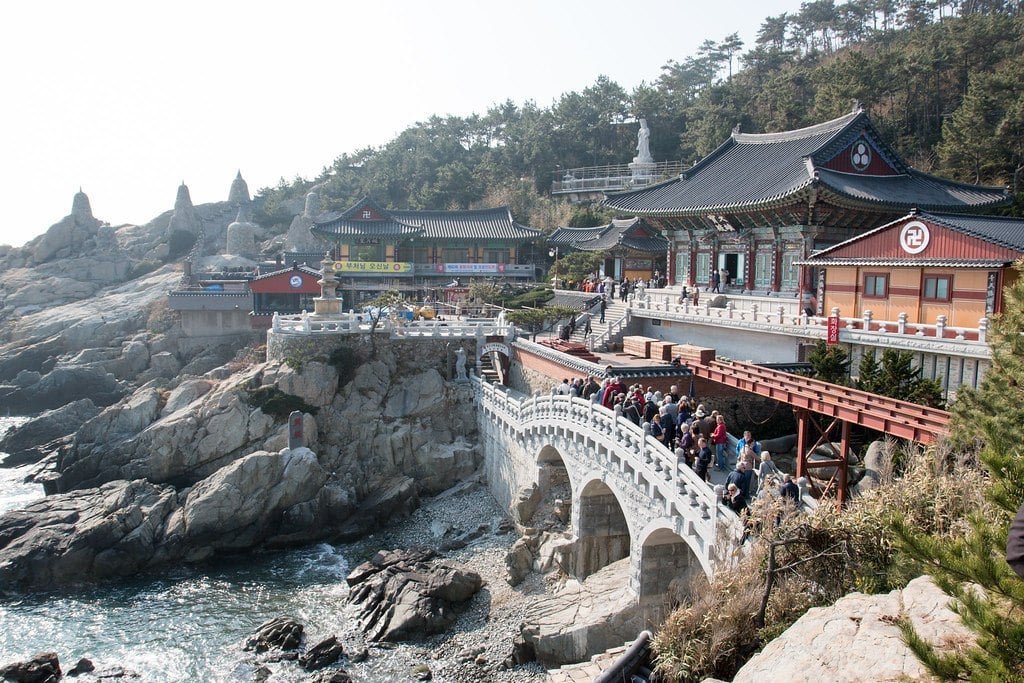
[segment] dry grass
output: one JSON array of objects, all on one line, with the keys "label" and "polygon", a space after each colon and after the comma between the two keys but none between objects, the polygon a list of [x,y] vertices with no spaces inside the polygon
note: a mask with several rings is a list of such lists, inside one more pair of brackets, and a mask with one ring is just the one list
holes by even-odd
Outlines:
[{"label": "dry grass", "polygon": [[[921,530],[956,538],[964,533],[967,514],[990,509],[983,496],[985,473],[976,467],[972,458],[953,453],[942,443],[923,452],[913,449],[893,449],[878,488],[858,497],[842,513],[824,501],[813,514],[787,514],[776,498],[756,502],[749,521],[756,538],[750,552],[733,567],[718,571],[710,585],[703,577],[689,586],[678,607],[664,623],[655,640],[656,664],[661,677],[669,683],[699,681],[710,676],[730,680],[745,661],[765,643],[785,630],[811,607],[829,604],[851,591],[879,592],[901,587],[917,574],[911,562],[897,551],[888,522],[898,512]],[[765,592],[769,546],[775,544],[775,581],[766,604],[764,623],[759,629],[757,617]]]}]

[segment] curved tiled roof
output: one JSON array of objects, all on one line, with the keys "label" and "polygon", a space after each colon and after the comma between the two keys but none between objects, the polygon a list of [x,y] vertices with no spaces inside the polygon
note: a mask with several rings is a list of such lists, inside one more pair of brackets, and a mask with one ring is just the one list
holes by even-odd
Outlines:
[{"label": "curved tiled roof", "polygon": [[252,278],[252,281],[257,281],[271,278],[287,272],[294,272],[296,271],[305,273],[305,274],[319,278],[321,276],[321,272],[313,269],[305,265],[299,265],[279,269],[274,271],[258,275]]},{"label": "curved tiled roof", "polygon": [[1017,218],[950,214],[920,213],[918,217],[966,234],[992,243],[1003,247],[1024,252],[1024,220]]},{"label": "curved tiled roof", "polygon": [[[665,252],[669,246],[668,240],[648,227],[638,218],[613,220],[610,224],[588,228],[575,228],[561,227],[555,230],[548,238],[548,243],[554,245],[567,246],[584,251],[607,251],[620,246],[636,251],[651,253]],[[642,237],[629,234],[636,227],[646,234]]]},{"label": "curved tiled roof", "polygon": [[[803,261],[797,261],[795,265],[830,266],[888,267],[907,266],[907,259],[879,258],[819,258],[813,257]],[[1012,261],[993,259],[951,259],[915,259],[912,264],[916,267],[932,267],[983,268],[998,268],[1008,266]]]},{"label": "curved tiled roof", "polygon": [[[486,239],[512,241],[536,239],[542,235],[542,231],[519,225],[513,220],[508,206],[488,209],[451,211],[385,210],[371,200],[365,198],[346,211],[323,215],[316,220],[311,230],[322,235],[334,237],[355,236],[436,239]],[[382,217],[377,220],[354,219],[355,209],[369,205]]]},{"label": "curved tiled roof", "polygon": [[678,177],[660,184],[629,192],[609,194],[604,201],[606,206],[642,216],[695,215],[736,212],[783,206],[804,201],[811,189],[819,186],[856,201],[862,206],[906,210],[918,205],[947,210],[970,209],[1008,202],[1008,193],[1003,189],[964,185],[918,172],[908,167],[880,140],[876,140],[895,171],[896,175],[857,175],[824,169],[820,166],[846,144],[865,131],[876,134],[864,112],[855,112],[834,120],[799,130],[764,134],[743,134],[736,132],[716,150]]},{"label": "curved tiled roof", "polygon": [[329,215],[315,222],[311,228],[311,232],[330,237],[352,236],[371,237],[418,237],[422,232],[421,228],[390,219],[378,220],[352,220],[339,215]]},{"label": "curved tiled roof", "polygon": [[960,208],[969,209],[1001,204],[1005,202],[1007,195],[1003,189],[958,183],[915,171],[903,175],[881,176],[863,176],[824,169],[817,169],[817,174],[826,188],[840,197],[885,209],[889,208],[952,209]]},{"label": "curved tiled roof", "polygon": [[[830,265],[885,266],[906,264],[906,259],[854,257],[842,257],[830,256],[853,243],[860,242],[903,222],[913,219],[927,221],[965,235],[980,239],[1004,248],[1024,253],[1024,219],[1006,217],[926,212],[914,212],[876,228],[814,253],[799,264],[806,265]],[[947,258],[929,260],[915,259],[914,264],[935,267],[955,266],[964,267],[998,267],[1008,264],[1004,259],[963,259]]]},{"label": "curved tiled roof", "polygon": [[509,207],[497,207],[489,209],[450,211],[417,211],[405,210],[388,212],[397,220],[403,223],[420,226],[423,230],[423,237],[431,239],[480,239],[525,240],[538,238],[542,235],[542,231],[517,224],[513,219]]}]

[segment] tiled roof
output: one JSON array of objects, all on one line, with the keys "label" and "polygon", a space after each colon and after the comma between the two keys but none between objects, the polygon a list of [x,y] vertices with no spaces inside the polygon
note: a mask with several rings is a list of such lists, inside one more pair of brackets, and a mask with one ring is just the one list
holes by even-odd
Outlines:
[{"label": "tiled roof", "polygon": [[390,215],[405,224],[422,226],[423,237],[427,239],[470,239],[525,240],[536,239],[542,235],[542,231],[520,225],[513,221],[509,207],[498,207],[489,209],[452,211],[389,211]]},{"label": "tiled roof", "polygon": [[383,217],[379,220],[352,219],[357,212],[354,208],[321,216],[315,222],[312,231],[328,237],[342,237],[353,236],[431,239],[491,240],[520,241],[536,239],[542,236],[542,231],[520,225],[513,220],[508,207],[474,210],[444,211],[384,210],[364,197],[355,208],[371,206]]},{"label": "tiled roof", "polygon": [[1024,219],[1002,217],[929,213],[922,213],[917,216],[970,236],[976,237],[1000,246],[1024,252]]},{"label": "tiled roof", "polygon": [[252,278],[252,281],[257,281],[266,279],[288,272],[299,271],[311,276],[319,278],[321,275],[320,271],[315,270],[304,265],[300,265],[296,267],[288,267],[259,275]]},{"label": "tiled roof", "polygon": [[572,246],[576,243],[586,241],[593,239],[601,233],[607,226],[596,226],[594,227],[581,228],[569,227],[557,227],[546,239],[547,243],[552,246]]},{"label": "tiled roof", "polygon": [[799,130],[765,134],[734,134],[715,151],[676,178],[657,185],[629,192],[610,194],[605,199],[606,206],[638,215],[704,215],[782,206],[803,201],[812,187],[819,185],[839,196],[848,197],[868,206],[891,207],[904,211],[918,205],[949,210],[1005,203],[1009,197],[1004,189],[965,185],[920,173],[906,166],[882,141],[874,138],[897,175],[858,175],[827,170],[821,167],[836,151],[866,130],[876,134],[864,112],[855,112],[834,120]]},{"label": "tiled roof", "polygon": [[911,170],[906,175],[880,176],[862,176],[817,168],[816,172],[826,188],[840,197],[871,205],[877,205],[882,209],[892,207],[948,210],[960,208],[970,209],[1005,203],[1007,194],[1002,189],[963,184]]},{"label": "tiled roof", "polygon": [[[886,265],[906,264],[906,260],[841,258],[829,256],[852,243],[862,241],[895,225],[914,219],[929,221],[965,235],[971,236],[1011,250],[1024,252],[1024,220],[1006,217],[926,212],[915,212],[817,252],[801,263],[805,265]],[[981,259],[940,259],[928,261],[915,259],[913,263],[927,266],[992,267],[1006,265],[1006,261]]]},{"label": "tiled roof", "polygon": [[[797,261],[795,265],[828,266],[887,267],[907,266],[908,259],[878,258],[824,258],[811,257],[803,261]],[[1012,262],[1002,260],[980,259],[913,259],[913,266],[928,267],[987,268],[1000,268],[1008,265]]]},{"label": "tiled roof", "polygon": [[[651,253],[665,252],[669,245],[668,240],[650,228],[638,218],[613,220],[611,224],[589,228],[558,228],[548,238],[548,243],[567,246],[584,251],[607,251],[621,246],[636,251]],[[644,237],[628,234],[638,231],[644,233]]]},{"label": "tiled roof", "polygon": [[390,237],[394,238],[419,236],[423,232],[421,228],[391,219],[377,220],[354,220],[347,218],[340,214],[326,214],[317,220],[311,228],[311,231],[326,237]]}]

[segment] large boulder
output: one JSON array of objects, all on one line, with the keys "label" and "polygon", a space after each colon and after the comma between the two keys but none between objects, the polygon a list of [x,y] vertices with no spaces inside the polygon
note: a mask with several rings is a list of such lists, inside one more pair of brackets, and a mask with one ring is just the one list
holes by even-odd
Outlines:
[{"label": "large boulder", "polygon": [[920,577],[910,582],[906,588],[881,595],[849,594],[829,607],[811,609],[784,633],[770,642],[735,674],[734,683],[751,683],[769,680],[795,681],[840,680],[850,683],[872,683],[888,681],[929,681],[933,679],[903,640],[898,623],[902,617],[908,618],[920,635],[942,652],[956,652],[973,643],[973,635],[949,608],[950,597],[937,588],[929,577]]},{"label": "large boulder", "polygon": [[30,414],[58,408],[73,400],[88,399],[98,406],[108,406],[119,400],[125,393],[125,388],[113,375],[98,368],[90,367],[70,366],[72,367],[57,367],[40,377],[39,381],[12,391],[0,397],[0,410],[22,414]]},{"label": "large boulder", "polygon": [[350,589],[349,602],[359,607],[358,622],[370,640],[400,641],[418,638],[443,631],[456,617],[455,606],[467,601],[483,586],[483,579],[475,572],[446,564],[430,562],[436,555],[427,548],[407,551],[379,551],[371,560],[356,567],[347,578]]},{"label": "large boulder", "polygon": [[[327,476],[313,452],[306,447],[277,453],[259,452],[248,455],[223,468],[191,489],[180,514],[168,524],[167,534],[170,538],[180,534],[189,547],[229,550],[255,547],[277,533],[294,533],[301,529],[281,528],[288,509],[316,498],[324,484]],[[311,538],[323,532],[315,528],[309,530]]]},{"label": "large boulder", "polygon": [[169,515],[177,506],[177,494],[172,488],[159,486],[143,481],[118,481],[96,488],[42,499],[0,517],[0,590],[29,589],[49,589],[59,586],[133,574],[148,565],[153,558],[155,542]]},{"label": "large boulder", "polygon": [[57,440],[69,436],[88,420],[97,415],[102,410],[88,399],[81,399],[70,403],[54,410],[44,412],[37,417],[11,429],[0,438],[0,453],[8,453],[7,457],[3,459],[2,466],[13,466],[37,462],[49,453],[46,446]]},{"label": "large boulder", "polygon": [[612,563],[586,578],[585,582],[569,581],[557,595],[543,599],[529,606],[524,614],[521,626],[521,635],[526,644],[525,650],[532,651],[538,661],[549,667],[578,662],[632,639],[644,628],[638,597],[630,587],[630,560],[626,558]]},{"label": "large boulder", "polygon": [[[123,478],[144,478],[155,482],[188,485],[211,475],[224,465],[261,446],[274,427],[275,419],[247,403],[248,392],[246,388],[258,372],[252,369],[211,385],[193,384],[177,395],[171,394],[178,409],[168,415],[160,409],[160,390],[145,386],[131,397],[85,424],[76,436],[73,444],[58,460],[59,476],[55,490],[65,491]],[[188,396],[199,396],[190,403],[183,403]]]},{"label": "large boulder", "polygon": [[144,568],[175,562],[201,561],[215,554],[313,541],[330,536],[334,520],[328,507],[333,498],[325,494],[326,473],[310,450],[303,448],[273,453],[257,452],[236,461],[181,494],[169,486],[159,486],[143,480],[110,482],[101,486],[47,497],[0,517],[0,591],[20,589],[45,590],[61,586],[135,574]]},{"label": "large boulder", "polygon": [[0,679],[17,683],[55,683],[61,679],[62,673],[57,654],[53,652],[44,652],[36,655],[28,661],[17,662],[0,667]]}]

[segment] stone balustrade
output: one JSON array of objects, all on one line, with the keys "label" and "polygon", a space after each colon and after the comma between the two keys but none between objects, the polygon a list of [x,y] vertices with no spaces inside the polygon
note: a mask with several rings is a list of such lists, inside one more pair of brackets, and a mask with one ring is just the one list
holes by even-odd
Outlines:
[{"label": "stone balustrade", "polygon": [[630,553],[637,593],[642,596],[658,591],[644,585],[641,569],[653,538],[659,539],[654,545],[665,545],[664,532],[669,532],[687,546],[703,572],[710,576],[719,560],[731,554],[738,544],[742,529],[737,516],[721,503],[721,493],[698,478],[679,453],[671,452],[645,430],[612,411],[585,399],[562,395],[528,396],[473,378],[478,395],[479,417],[492,488],[506,486],[496,497],[510,504],[517,491],[536,477],[537,458],[544,449],[555,448],[566,468],[573,490],[573,529],[580,529],[581,492],[595,480],[611,488],[625,516],[630,534]]},{"label": "stone balustrade", "polygon": [[[630,296],[629,311],[632,316],[733,327],[813,338],[827,339],[828,317],[810,315],[796,311],[792,303],[765,306],[757,301],[743,300],[738,306],[736,301],[728,301],[724,307],[712,306],[715,296],[705,294],[705,302],[695,305],[688,299],[681,301],[670,295],[661,296],[647,293],[642,297]],[[990,353],[987,343],[988,319],[980,318],[977,328],[947,326],[945,316],[938,316],[936,324],[908,323],[908,314],[900,313],[895,321],[876,320],[871,311],[865,311],[861,317],[840,317],[838,309],[832,309],[832,315],[839,318],[839,342],[898,347],[910,349],[926,345],[932,349],[938,344],[954,344],[959,352],[987,359]]]},{"label": "stone balustrade", "polygon": [[[496,335],[508,336],[516,334],[514,326],[496,318],[463,318],[455,320],[426,320],[406,321],[401,319],[381,318],[373,329],[375,333],[387,333],[392,339],[427,338],[461,338]],[[374,322],[368,315],[351,312],[327,316],[318,316],[305,312],[295,315],[274,314],[271,329],[274,334],[297,335],[351,334],[369,333]]]}]

